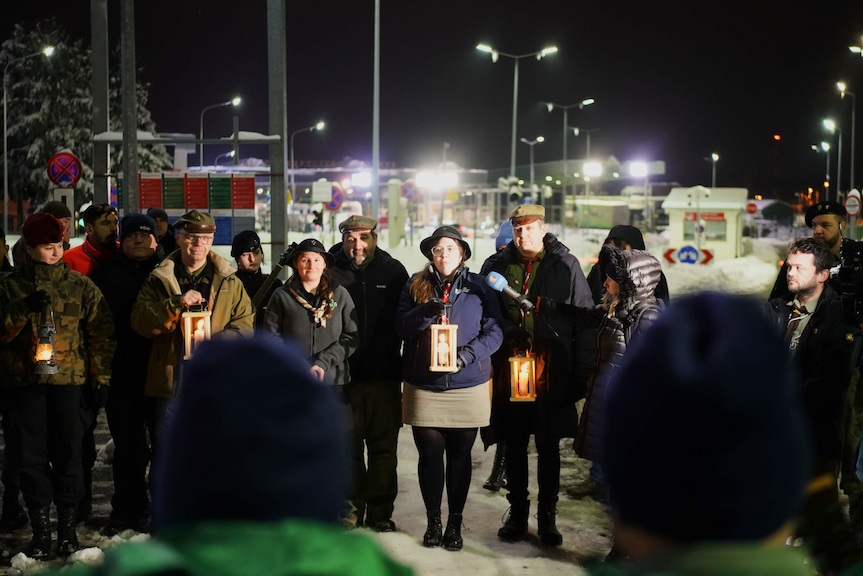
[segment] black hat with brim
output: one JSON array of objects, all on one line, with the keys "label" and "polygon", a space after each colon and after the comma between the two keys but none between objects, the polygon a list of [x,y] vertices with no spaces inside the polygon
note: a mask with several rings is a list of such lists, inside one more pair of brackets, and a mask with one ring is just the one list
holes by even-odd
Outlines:
[{"label": "black hat with brim", "polygon": [[813,205],[808,208],[805,214],[806,227],[811,227],[813,218],[820,215],[835,215],[844,218],[846,217],[846,208],[840,203],[835,201],[827,200]]},{"label": "black hat with brim", "polygon": [[308,238],[296,245],[291,249],[290,266],[296,269],[295,262],[297,256],[303,252],[313,252],[321,254],[324,258],[328,268],[332,266],[334,262],[334,256],[326,250],[323,244],[315,238]]},{"label": "black hat with brim", "polygon": [[429,237],[421,241],[420,246],[421,253],[432,261],[432,255],[431,250],[441,238],[449,238],[457,241],[461,246],[464,252],[464,260],[471,258],[471,251],[468,243],[464,241],[460,233],[456,227],[452,226],[441,226]]}]

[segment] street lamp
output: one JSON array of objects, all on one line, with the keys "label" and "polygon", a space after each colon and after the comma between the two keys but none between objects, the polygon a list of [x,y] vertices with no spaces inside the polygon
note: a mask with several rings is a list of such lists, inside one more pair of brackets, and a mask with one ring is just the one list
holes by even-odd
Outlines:
[{"label": "street lamp", "polygon": [[200,114],[200,129],[199,136],[200,140],[199,147],[199,166],[202,171],[203,165],[203,152],[204,146],[203,142],[204,134],[204,113],[209,110],[217,108],[231,105],[235,107],[240,105],[241,101],[241,97],[236,97],[231,100],[205,107]]},{"label": "street lamp", "polygon": [[826,153],[826,162],[825,191],[825,200],[829,198],[830,167],[830,147],[829,143],[822,141],[820,144],[820,148],[814,145],[811,146],[811,149],[817,152],[822,151]]},{"label": "street lamp", "polygon": [[837,88],[840,92],[841,97],[844,99],[846,94],[850,96],[852,100],[851,109],[851,151],[850,184],[849,188],[853,189],[855,185],[855,166],[856,162],[855,149],[856,123],[856,98],[855,94],[847,90],[847,85],[843,82],[837,82]]},{"label": "street lamp", "polygon": [[534,179],[535,174],[534,169],[534,147],[537,143],[541,143],[545,140],[543,136],[539,136],[533,140],[529,140],[525,138],[521,138],[520,141],[530,146],[530,187],[531,195],[535,194],[534,193]]},{"label": "street lamp", "polygon": [[295,193],[295,179],[294,175],[295,171],[295,152],[294,139],[295,135],[305,132],[310,132],[323,130],[325,126],[325,121],[319,121],[314,125],[294,131],[290,137],[290,186],[292,201],[293,202],[296,196]]},{"label": "street lamp", "polygon": [[[841,189],[841,166],[842,144],[842,132],[840,127],[831,119],[824,119],[823,124],[824,128],[832,134],[839,132],[838,140],[836,181],[837,181],[835,190],[836,190],[837,199]],[[829,200],[829,188],[827,191],[827,196],[826,200]]]},{"label": "street lamp", "polygon": [[477,44],[476,50],[490,54],[493,63],[497,62],[500,56],[504,56],[514,60],[513,99],[511,150],[510,176],[515,176],[516,154],[517,124],[518,86],[519,70],[519,61],[524,58],[533,57],[539,60],[558,51],[558,48],[554,46],[544,48],[537,52],[519,55],[515,55],[501,52],[485,44]]},{"label": "street lamp", "polygon": [[3,191],[3,225],[5,233],[9,233],[8,222],[8,156],[7,127],[7,117],[8,97],[7,82],[8,70],[11,64],[36,56],[43,55],[47,57],[51,57],[55,50],[54,46],[45,46],[41,51],[16,58],[12,58],[8,60],[4,67],[3,78],[3,166],[4,170]]},{"label": "street lamp", "polygon": [[[568,175],[567,157],[568,125],[568,109],[573,108],[582,109],[587,106],[594,104],[596,101],[592,98],[588,98],[578,103],[569,105],[561,105],[550,102],[542,102],[546,107],[550,114],[555,108],[562,109],[564,113],[563,118],[563,148],[562,152],[563,164],[563,175],[562,184],[564,213],[566,202],[566,190]],[[566,226],[564,215],[562,225],[562,229],[565,233]]]},{"label": "street lamp", "polygon": [[214,162],[214,165],[218,166],[219,164],[219,159],[224,158],[234,158],[235,156],[235,152],[236,151],[233,150],[229,151],[229,152],[217,155],[217,156]]},{"label": "street lamp", "polygon": [[646,161],[632,161],[629,166],[629,171],[631,178],[644,178],[643,187],[643,193],[645,205],[643,215],[645,226],[648,231],[652,231],[652,208],[650,200],[649,177],[649,167]]},{"label": "street lamp", "polygon": [[719,154],[715,152],[711,154],[710,159],[712,163],[712,181],[711,188],[716,188],[716,177],[717,163],[720,158]]}]

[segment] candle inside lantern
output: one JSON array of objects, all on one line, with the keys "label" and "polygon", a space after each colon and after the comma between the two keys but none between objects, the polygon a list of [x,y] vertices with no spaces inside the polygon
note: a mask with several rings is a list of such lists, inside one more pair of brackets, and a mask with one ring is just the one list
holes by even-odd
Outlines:
[{"label": "candle inside lantern", "polygon": [[527,363],[523,363],[518,374],[518,396],[526,396],[528,393],[528,380],[529,376],[528,371],[528,367]]},{"label": "candle inside lantern", "polygon": [[204,342],[205,338],[204,322],[202,319],[197,321],[197,328],[193,334],[193,350],[197,349],[200,344]]},{"label": "candle inside lantern", "polygon": [[52,360],[53,352],[52,347],[50,343],[44,344],[37,344],[36,355],[36,361],[40,361],[49,362]]}]

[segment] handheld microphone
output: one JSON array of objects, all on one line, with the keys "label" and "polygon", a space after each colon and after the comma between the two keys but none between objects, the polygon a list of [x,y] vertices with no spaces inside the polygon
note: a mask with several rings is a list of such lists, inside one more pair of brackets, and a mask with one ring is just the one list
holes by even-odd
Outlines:
[{"label": "handheld microphone", "polygon": [[509,286],[505,278],[500,274],[496,272],[491,272],[486,277],[486,284],[496,291],[501,292],[513,299],[516,300],[521,308],[526,311],[530,311],[534,309],[534,304],[531,302],[521,294]]}]

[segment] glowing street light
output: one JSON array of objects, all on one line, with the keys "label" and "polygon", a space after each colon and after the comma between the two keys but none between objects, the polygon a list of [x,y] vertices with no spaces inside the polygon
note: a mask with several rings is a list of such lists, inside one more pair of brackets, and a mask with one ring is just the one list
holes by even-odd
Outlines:
[{"label": "glowing street light", "polygon": [[829,143],[822,141],[820,144],[820,149],[817,145],[812,145],[811,149],[817,152],[822,151],[826,153],[826,161],[825,190],[825,196],[829,196],[830,168],[830,147]]},{"label": "glowing street light", "polygon": [[[824,119],[823,124],[824,128],[832,134],[839,132],[838,140],[837,159],[836,182],[835,191],[836,189],[837,199],[841,189],[841,167],[842,145],[842,132],[840,127],[831,119]],[[828,188],[827,192],[827,196],[826,200],[829,200],[830,192]]]},{"label": "glowing street light", "polygon": [[56,49],[50,45],[43,48],[41,51],[16,58],[12,58],[8,60],[4,67],[3,76],[3,168],[4,172],[3,189],[3,225],[4,231],[9,232],[8,221],[8,164],[7,119],[8,99],[7,78],[10,65],[30,58],[42,55],[46,57],[51,57]]},{"label": "glowing street light", "polygon": [[529,140],[526,138],[521,138],[520,141],[530,146],[530,189],[532,195],[534,192],[534,183],[535,177],[534,166],[534,146],[539,143],[541,143],[545,140],[543,136],[539,136],[533,140]]},{"label": "glowing street light", "polygon": [[717,163],[720,158],[719,154],[714,152],[715,153],[711,153],[710,159],[712,163],[712,181],[711,188],[716,188],[716,177]]},{"label": "glowing street light", "polygon": [[837,82],[836,86],[843,100],[846,94],[852,98],[851,109],[851,124],[851,154],[850,183],[849,188],[853,189],[855,186],[855,166],[856,162],[855,147],[856,125],[856,98],[855,94],[847,90],[847,85],[843,82]]},{"label": "glowing street light", "polygon": [[203,142],[204,134],[204,113],[209,110],[227,106],[231,106],[238,107],[242,101],[241,97],[236,97],[231,100],[208,106],[203,109],[200,115],[200,129],[199,136],[200,140],[199,147],[199,167],[203,169],[203,154],[204,146]]},{"label": "glowing street light", "polygon": [[292,199],[295,199],[295,179],[294,175],[295,171],[295,153],[294,138],[297,134],[307,132],[320,131],[325,128],[325,121],[320,121],[313,125],[305,128],[299,129],[291,133],[290,140],[290,187]]},{"label": "glowing street light", "polygon": [[519,55],[508,54],[497,50],[488,45],[482,44],[477,44],[476,49],[482,52],[490,54],[493,63],[498,62],[500,55],[514,60],[513,99],[511,148],[510,176],[515,176],[516,154],[517,128],[518,81],[519,75],[519,61],[524,58],[533,57],[540,60],[551,54],[558,52],[558,48],[554,46],[544,48],[537,52]]}]

